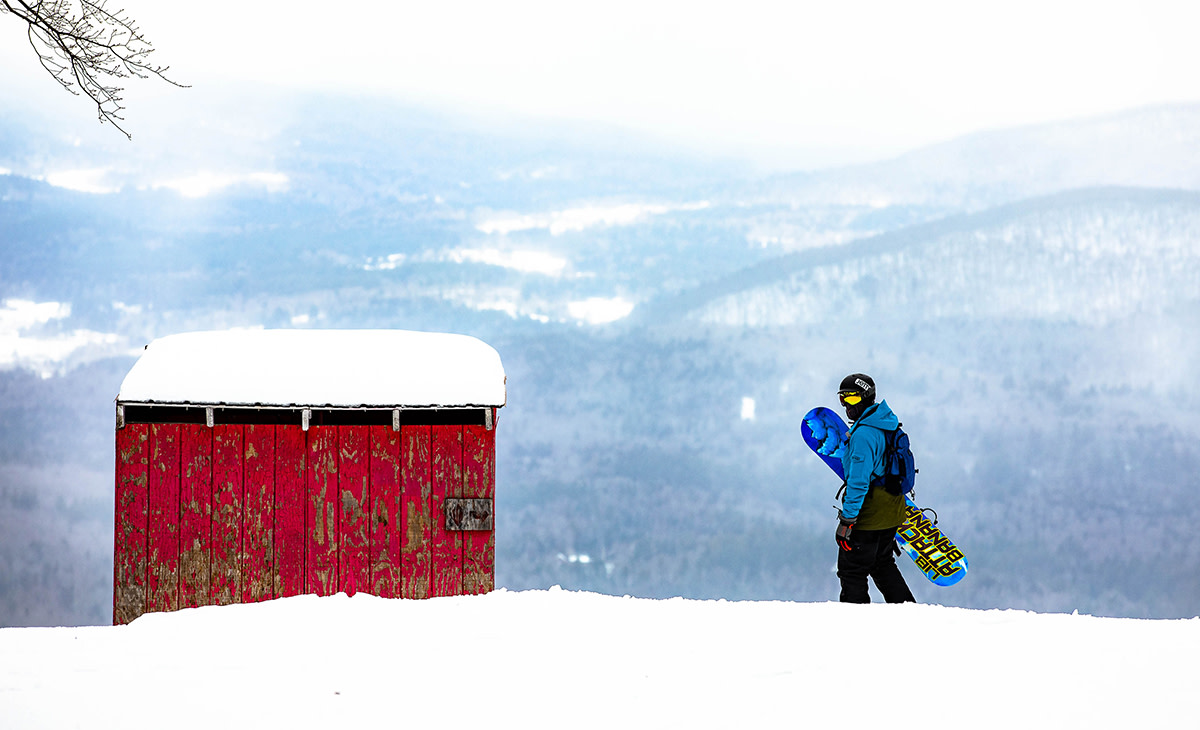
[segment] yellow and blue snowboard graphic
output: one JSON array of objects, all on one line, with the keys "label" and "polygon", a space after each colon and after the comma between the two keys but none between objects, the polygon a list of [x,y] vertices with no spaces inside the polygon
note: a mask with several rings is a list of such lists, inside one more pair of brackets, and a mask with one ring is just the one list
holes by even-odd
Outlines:
[{"label": "yellow and blue snowboard graphic", "polygon": [[[897,531],[896,540],[901,550],[910,557],[932,583],[942,586],[954,585],[965,576],[968,566],[965,556],[924,513],[910,498],[906,495],[906,520]],[[844,481],[842,458],[848,438],[848,427],[839,415],[829,408],[817,407],[806,413],[801,429],[805,443]]]}]

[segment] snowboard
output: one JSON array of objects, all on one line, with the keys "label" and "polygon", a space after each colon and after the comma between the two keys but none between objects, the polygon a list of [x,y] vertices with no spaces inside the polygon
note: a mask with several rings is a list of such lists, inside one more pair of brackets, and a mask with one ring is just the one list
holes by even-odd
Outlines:
[{"label": "snowboard", "polygon": [[[896,540],[902,552],[909,556],[930,581],[939,586],[953,585],[964,577],[968,569],[966,557],[941,530],[912,500],[910,495],[906,495],[906,520],[897,531]],[[849,429],[839,414],[828,408],[818,406],[805,415],[801,428],[804,441],[834,472],[838,477],[844,480],[842,458],[849,436]]]}]

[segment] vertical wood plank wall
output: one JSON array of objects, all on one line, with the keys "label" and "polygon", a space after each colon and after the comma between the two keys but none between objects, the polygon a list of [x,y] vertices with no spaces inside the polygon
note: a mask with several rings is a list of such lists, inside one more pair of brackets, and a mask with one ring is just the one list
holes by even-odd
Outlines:
[{"label": "vertical wood plank wall", "polygon": [[409,426],[401,429],[401,485],[402,517],[401,552],[402,598],[425,598],[430,596],[433,521],[432,512],[432,426]]},{"label": "vertical wood plank wall", "polygon": [[146,589],[148,534],[148,446],[149,426],[145,424],[130,424],[116,432],[116,457],[113,618],[114,624],[128,623],[146,610]]},{"label": "vertical wood plank wall", "polygon": [[307,503],[305,518],[305,538],[306,592],[324,596],[336,594],[339,588],[337,567],[338,553],[338,437],[341,426],[317,426],[308,431]]},{"label": "vertical wood plank wall", "polygon": [[338,523],[337,540],[339,589],[351,595],[359,591],[368,591],[370,584],[370,530],[369,445],[367,426],[339,426],[338,463]]},{"label": "vertical wood plank wall", "polygon": [[275,543],[277,466],[276,461],[276,425],[246,425],[244,430],[243,485],[244,500],[241,513],[230,518],[241,524],[241,541],[237,559],[241,569],[240,602],[255,602],[275,598]]},{"label": "vertical wood plank wall", "polygon": [[[465,497],[481,499],[495,499],[495,430],[477,426],[463,426],[464,447],[463,460]],[[495,535],[494,531],[470,531],[462,533],[464,542],[463,555],[463,580],[462,593],[467,594],[489,593],[494,589],[495,564],[494,559]]]},{"label": "vertical wood plank wall", "polygon": [[400,478],[401,471],[400,450],[400,433],[386,426],[369,426],[370,460],[368,468],[368,482],[370,509],[369,540],[369,573],[371,584],[370,593],[381,596],[402,596],[401,537],[403,529]]},{"label": "vertical wood plank wall", "polygon": [[305,593],[305,578],[306,506],[308,502],[306,483],[306,433],[298,427],[276,426],[276,460],[275,519],[273,525],[275,536],[275,577],[273,590],[275,597],[291,596]]},{"label": "vertical wood plank wall", "polygon": [[243,517],[245,513],[244,446],[245,427],[241,425],[216,425],[212,435],[213,462],[211,540],[210,602],[216,606],[240,602],[243,589],[242,547]]},{"label": "vertical wood plank wall", "polygon": [[[461,498],[463,494],[462,447],[462,426],[437,425],[432,427],[432,514],[436,517],[444,514],[443,505],[446,498]],[[432,534],[432,570],[430,590],[430,596],[443,596],[458,595],[462,593],[462,533],[457,531],[449,532],[436,528]]]},{"label": "vertical wood plank wall", "polygon": [[179,540],[180,544],[179,607],[185,608],[209,604],[212,543],[212,457],[213,435],[204,425],[182,425],[180,429],[181,476],[180,493]]},{"label": "vertical wood plank wall", "polygon": [[149,433],[148,496],[147,611],[170,611],[178,609],[179,587],[178,583],[180,550],[179,535],[180,511],[180,463],[179,424],[151,424]]},{"label": "vertical wood plank wall", "polygon": [[265,600],[289,595],[370,592],[378,596],[414,598],[488,592],[494,589],[494,532],[446,532],[442,515],[442,500],[452,497],[495,498],[495,431],[481,426],[443,425],[404,425],[398,433],[385,426],[315,426],[306,431],[291,425],[229,425],[129,424],[116,432],[116,489],[113,622],[121,625],[148,611]]}]

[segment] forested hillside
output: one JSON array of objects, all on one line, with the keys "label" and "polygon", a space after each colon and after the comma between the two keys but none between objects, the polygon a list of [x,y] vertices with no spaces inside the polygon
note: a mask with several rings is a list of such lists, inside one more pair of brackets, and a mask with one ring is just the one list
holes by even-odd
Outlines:
[{"label": "forested hillside", "polygon": [[508,588],[567,587],[633,595],[828,600],[836,595],[833,500],[838,484],[799,439],[800,417],[814,405],[834,405],[834,389],[846,372],[869,371],[911,435],[920,470],[917,494],[970,557],[972,574],[954,589],[935,588],[906,566],[918,599],[950,605],[1080,611],[1122,616],[1190,616],[1200,612],[1198,510],[1192,495],[1200,468],[1200,423],[1195,419],[1200,308],[1200,200],[1192,107],[1151,109],[1103,119],[978,135],[872,165],[795,175],[763,176],[724,162],[686,158],[619,139],[590,149],[564,135],[506,134],[456,126],[393,106],[361,102],[335,114],[318,105],[276,105],[270,129],[223,148],[212,129],[174,161],[197,160],[208,143],[212,166],[231,165],[229,176],[156,184],[157,161],[135,156],[102,174],[108,193],[65,189],[61,170],[100,166],[107,152],[68,146],[4,116],[0,148],[0,339],[0,611],[0,624],[108,623],[111,585],[113,397],[142,344],[171,332],[238,327],[385,327],[462,332],[480,337],[501,352],[509,390],[498,431],[497,580]]}]

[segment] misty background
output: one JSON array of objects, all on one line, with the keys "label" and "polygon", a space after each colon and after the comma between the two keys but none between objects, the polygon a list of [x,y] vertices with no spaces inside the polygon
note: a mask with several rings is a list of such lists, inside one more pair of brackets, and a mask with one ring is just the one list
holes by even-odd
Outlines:
[{"label": "misty background", "polygon": [[[969,577],[951,589],[932,586],[905,560],[902,568],[920,602],[1143,617],[1189,617],[1200,613],[1200,508],[1195,497],[1200,456],[1196,363],[1200,357],[1200,105],[1166,98],[1136,99],[1125,109],[1060,109],[1092,113],[1001,126],[959,120],[974,131],[920,142],[916,116],[892,136],[860,131],[871,156],[813,126],[796,129],[796,146],[765,138],[749,152],[715,127],[687,136],[632,115],[628,124],[579,112],[482,113],[364,90],[294,89],[255,81],[201,85],[130,103],[134,142],[96,125],[85,105],[29,90],[50,83],[32,60],[0,88],[0,625],[105,624],[111,622],[114,397],[143,344],[173,332],[237,327],[396,328],[459,332],[479,337],[499,350],[508,375],[508,405],[499,413],[497,449],[497,585],[513,589],[560,586],[612,594],[824,601],[836,598],[834,478],[800,439],[800,419],[811,406],[834,405],[836,385],[847,372],[869,372],[911,436],[919,469],[916,495],[971,560]],[[753,138],[753,122],[727,116],[727,126]]]}]

